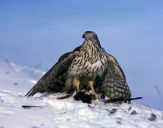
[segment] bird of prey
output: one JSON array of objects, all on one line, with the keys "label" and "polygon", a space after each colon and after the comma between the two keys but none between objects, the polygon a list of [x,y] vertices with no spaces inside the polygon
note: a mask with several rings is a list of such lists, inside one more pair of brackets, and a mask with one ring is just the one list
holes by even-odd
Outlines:
[{"label": "bird of prey", "polygon": [[77,93],[84,89],[86,89],[91,90],[94,96],[94,99],[100,98],[100,96],[105,96],[111,99],[115,99],[119,98],[123,99],[127,99],[131,98],[131,94],[130,90],[126,81],[126,78],[123,71],[115,58],[111,55],[106,52],[101,46],[100,42],[96,33],[91,31],[86,31],[83,35],[84,41],[82,45],[76,48],[72,51],[64,54],[60,57],[57,63],[42,77],[26,95],[27,97],[32,96],[39,92],[43,92],[41,93],[48,92],[56,92],[54,93],[61,92],[72,93],[76,90]]}]

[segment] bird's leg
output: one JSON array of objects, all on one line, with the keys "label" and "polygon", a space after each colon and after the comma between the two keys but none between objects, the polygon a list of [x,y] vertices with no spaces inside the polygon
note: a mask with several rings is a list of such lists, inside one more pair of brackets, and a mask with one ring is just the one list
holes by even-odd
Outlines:
[{"label": "bird's leg", "polygon": [[88,83],[92,91],[95,96],[95,99],[99,99],[99,98],[95,91],[93,86],[94,82],[95,81],[92,80],[88,81]]},{"label": "bird's leg", "polygon": [[74,80],[70,77],[67,77],[66,80],[65,84],[64,91],[69,92],[69,91],[72,87],[72,80]]},{"label": "bird's leg", "polygon": [[80,90],[80,80],[75,78],[73,82],[73,86],[76,88],[76,92],[77,94]]}]

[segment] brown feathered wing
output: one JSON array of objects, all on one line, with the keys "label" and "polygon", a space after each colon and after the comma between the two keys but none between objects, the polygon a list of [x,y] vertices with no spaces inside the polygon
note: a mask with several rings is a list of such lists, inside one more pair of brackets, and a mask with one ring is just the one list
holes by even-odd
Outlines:
[{"label": "brown feathered wing", "polygon": [[64,88],[65,84],[66,74],[67,76],[67,71],[69,67],[69,66],[74,58],[75,58],[77,51],[79,47],[77,47],[74,51],[66,53],[60,57],[57,63],[42,77],[26,95],[27,97],[32,96],[39,92],[43,93],[48,92],[62,92]]},{"label": "brown feathered wing", "polygon": [[[124,98],[126,99],[131,97],[131,93],[126,81],[125,75],[124,75],[123,71],[115,58],[111,55],[107,53],[106,53],[108,60],[108,67],[104,74],[99,78],[98,76],[97,78],[94,85],[96,90],[100,95],[104,95],[111,99],[120,98]],[[77,52],[80,50],[81,46],[80,46],[76,48],[71,52],[66,53],[60,57],[57,63],[40,79],[34,86],[26,95],[27,97],[32,96],[39,92],[43,93],[46,92],[63,92],[65,87],[65,82],[67,74],[68,69],[72,61],[76,56]]]},{"label": "brown feathered wing", "polygon": [[127,83],[125,75],[122,69],[115,58],[111,55],[107,53],[106,53],[108,60],[108,67],[106,71],[101,79],[102,79],[102,85],[102,89],[101,89],[105,96],[106,96],[111,99],[115,99],[119,98],[123,99],[127,99],[131,98],[131,93]]}]

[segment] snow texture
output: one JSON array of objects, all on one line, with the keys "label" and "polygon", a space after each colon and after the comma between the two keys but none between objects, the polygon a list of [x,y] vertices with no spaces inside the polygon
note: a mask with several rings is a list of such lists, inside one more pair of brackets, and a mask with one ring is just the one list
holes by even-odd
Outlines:
[{"label": "snow texture", "polygon": [[[56,97],[61,94],[52,94],[46,95],[38,94],[34,97],[29,98],[23,97],[27,92],[37,81],[44,73],[38,70],[30,69],[26,67],[21,67],[0,58],[0,128],[163,128],[163,112],[134,103],[130,105],[128,104],[117,105],[98,103],[87,104],[79,101],[75,101],[71,98],[63,100],[57,100]],[[22,105],[31,105],[36,106],[31,108],[22,108]]]}]

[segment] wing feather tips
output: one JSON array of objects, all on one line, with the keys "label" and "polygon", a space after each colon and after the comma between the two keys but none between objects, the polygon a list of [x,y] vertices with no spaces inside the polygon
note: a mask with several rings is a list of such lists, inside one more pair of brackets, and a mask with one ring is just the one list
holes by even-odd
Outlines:
[{"label": "wing feather tips", "polygon": [[57,63],[42,77],[28,92],[25,96],[28,97],[32,96],[39,92],[43,93],[46,92],[57,92],[61,91],[64,87],[64,82],[61,81],[64,80],[66,76],[65,74],[67,71],[70,64],[76,55],[76,51],[74,51],[72,52],[66,53],[60,57]]},{"label": "wing feather tips", "polygon": [[31,91],[30,89],[24,97],[28,97],[27,98],[31,96],[33,96],[32,92],[32,88]]}]

